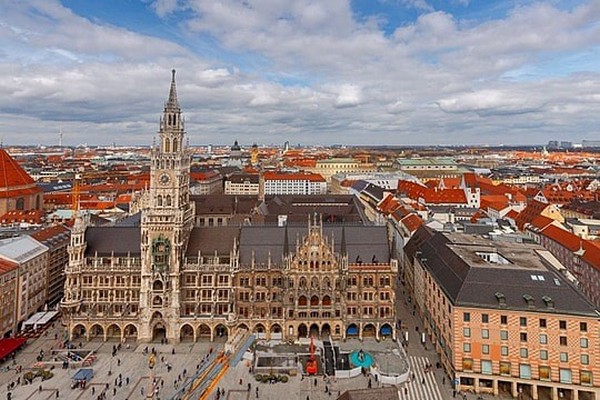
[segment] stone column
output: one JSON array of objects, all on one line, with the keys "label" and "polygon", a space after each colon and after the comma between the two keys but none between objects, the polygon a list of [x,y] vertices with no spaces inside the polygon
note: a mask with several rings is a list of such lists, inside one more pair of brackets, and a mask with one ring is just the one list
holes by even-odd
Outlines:
[{"label": "stone column", "polygon": [[538,392],[538,388],[537,384],[533,384],[532,387],[532,396],[533,400],[538,400],[539,398]]},{"label": "stone column", "polygon": [[479,378],[474,378],[474,390],[477,395],[480,391],[479,385],[480,381],[479,383]]},{"label": "stone column", "polygon": [[558,394],[558,388],[556,387],[552,387],[552,400],[557,400],[559,399]]},{"label": "stone column", "polygon": [[511,383],[511,387],[512,395],[515,399],[516,398],[518,397],[518,386],[517,382],[512,381],[514,382]]},{"label": "stone column", "polygon": [[494,396],[498,396],[499,395],[498,380],[494,379],[492,382],[493,384],[492,386],[493,390],[493,394]]}]

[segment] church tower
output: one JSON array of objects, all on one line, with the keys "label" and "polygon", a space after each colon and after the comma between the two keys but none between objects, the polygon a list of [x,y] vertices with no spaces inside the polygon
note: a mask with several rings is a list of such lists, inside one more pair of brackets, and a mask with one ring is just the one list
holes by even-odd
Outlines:
[{"label": "church tower", "polygon": [[175,342],[179,337],[180,297],[180,280],[187,244],[193,223],[194,207],[190,202],[189,187],[191,152],[184,143],[185,130],[176,91],[175,70],[173,70],[169,96],[160,119],[158,147],[153,145],[151,153],[151,173],[150,186],[142,213],[141,232],[141,248],[142,264],[140,296],[140,311],[141,317],[140,340],[145,341],[164,338]]}]

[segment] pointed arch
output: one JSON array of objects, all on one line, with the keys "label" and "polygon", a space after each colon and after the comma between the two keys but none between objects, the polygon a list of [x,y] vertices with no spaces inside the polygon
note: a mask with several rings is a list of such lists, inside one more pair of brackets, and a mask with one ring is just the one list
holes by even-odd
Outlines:
[{"label": "pointed arch", "polygon": [[157,198],[157,204],[159,207],[162,206],[163,200],[162,195],[158,195]]},{"label": "pointed arch", "polygon": [[108,326],[107,331],[107,340],[120,341],[121,339],[121,328],[116,324],[112,324]]},{"label": "pointed arch", "polygon": [[195,340],[195,336],[193,327],[189,324],[185,324],[181,327],[180,332],[180,340],[183,342],[188,342],[193,341]]},{"label": "pointed arch", "polygon": [[331,299],[329,295],[325,295],[322,300],[322,305],[325,306],[330,306],[331,304]]},{"label": "pointed arch", "polygon": [[174,152],[178,152],[178,140],[179,139],[175,138],[174,137],[172,145],[173,151]]},{"label": "pointed arch", "polygon": [[212,334],[212,331],[209,325],[205,324],[200,324],[198,328],[198,337],[210,338]]},{"label": "pointed arch", "polygon": [[171,203],[172,203],[171,197],[172,196],[168,195],[166,197],[166,206],[168,207],[172,205]]},{"label": "pointed arch", "polygon": [[170,152],[170,140],[167,138],[165,138],[164,142],[165,148],[165,152]]},{"label": "pointed arch", "polygon": [[308,302],[306,296],[302,295],[298,298],[298,306],[306,306]]},{"label": "pointed arch", "polygon": [[310,300],[310,305],[313,306],[318,306],[319,304],[319,297],[315,295],[313,295]]}]

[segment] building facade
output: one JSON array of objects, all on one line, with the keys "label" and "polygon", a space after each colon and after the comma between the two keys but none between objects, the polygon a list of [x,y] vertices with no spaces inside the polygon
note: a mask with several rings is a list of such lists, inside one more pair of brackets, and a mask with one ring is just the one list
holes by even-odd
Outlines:
[{"label": "building facade", "polygon": [[600,394],[600,385],[598,381],[599,333],[598,312],[586,298],[546,261],[544,248],[533,244],[508,244],[469,235],[453,233],[437,233],[414,236],[419,243],[409,243],[407,249],[411,281],[409,286],[417,310],[424,320],[425,328],[435,347],[445,368],[453,378],[456,389],[496,395],[501,393],[535,399],[544,398],[597,399]]},{"label": "building facade", "polygon": [[183,144],[184,130],[173,73],[170,91],[160,124],[160,145],[152,150],[151,179],[150,187],[139,202],[141,224],[93,227],[84,216],[77,220],[72,232],[64,295],[61,305],[64,320],[71,338],[78,337],[120,340],[154,341],[166,338],[170,342],[228,337],[240,330],[254,332],[260,336],[286,339],[322,335],[340,339],[347,336],[394,336],[394,289],[397,261],[392,257],[385,227],[324,225],[320,216],[314,215],[301,226],[199,226],[194,202],[189,195],[189,166],[191,154]]}]

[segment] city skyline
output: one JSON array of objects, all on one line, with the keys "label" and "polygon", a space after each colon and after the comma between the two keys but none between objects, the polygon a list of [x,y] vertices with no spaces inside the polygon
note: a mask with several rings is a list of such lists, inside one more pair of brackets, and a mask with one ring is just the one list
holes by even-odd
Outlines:
[{"label": "city skyline", "polygon": [[494,2],[460,0],[444,2],[423,0],[300,2],[278,1],[253,2],[184,0],[84,2],[71,1],[10,1],[0,6],[0,119],[0,135],[6,145],[56,144],[61,129],[64,145],[148,144],[156,134],[157,110],[163,105],[164,81],[175,67],[190,144],[223,143],[266,143],[410,145],[417,144],[544,144],[553,139],[579,142],[599,135],[595,125],[600,98],[599,84],[600,4],[592,1]]}]

